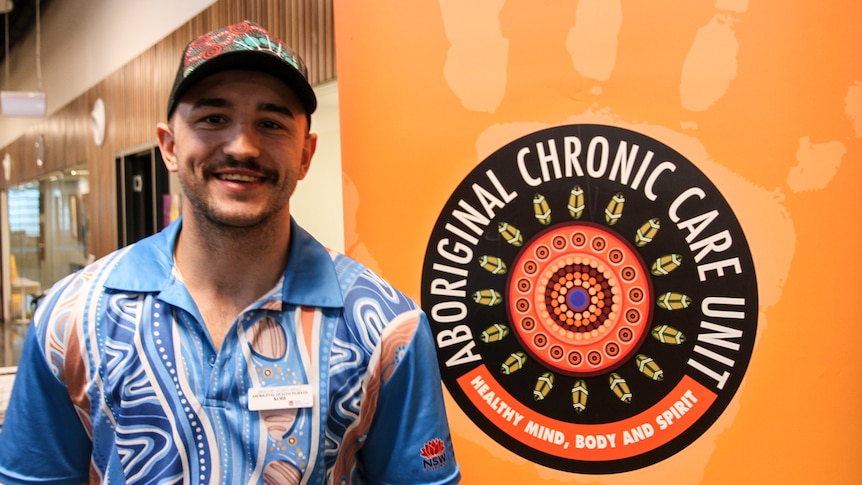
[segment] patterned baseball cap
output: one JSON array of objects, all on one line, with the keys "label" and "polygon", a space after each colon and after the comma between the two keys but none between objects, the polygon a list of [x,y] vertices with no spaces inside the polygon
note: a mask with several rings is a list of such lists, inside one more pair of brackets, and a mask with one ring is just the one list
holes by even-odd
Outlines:
[{"label": "patterned baseball cap", "polygon": [[264,72],[274,76],[282,81],[293,90],[303,104],[308,117],[315,111],[317,104],[316,96],[308,80],[308,70],[300,57],[289,47],[258,24],[248,21],[238,23],[209,32],[190,42],[185,48],[168,102],[167,117],[171,117],[179,100],[192,85],[210,75],[224,70],[248,70]]}]

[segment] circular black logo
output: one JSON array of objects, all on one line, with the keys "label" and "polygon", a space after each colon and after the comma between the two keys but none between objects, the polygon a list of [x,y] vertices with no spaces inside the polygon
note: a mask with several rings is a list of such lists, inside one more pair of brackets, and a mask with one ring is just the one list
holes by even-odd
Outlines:
[{"label": "circular black logo", "polygon": [[462,410],[492,438],[523,457],[546,466],[578,473],[616,473],[648,466],[675,454],[701,436],[726,408],[744,376],[755,341],[758,306],[755,270],[745,236],[727,201],[705,175],[680,154],[656,140],[629,130],[603,125],[567,125],[539,131],[509,143],[479,164],[459,185],[441,211],[426,249],[422,278],[422,306],[432,324],[443,381]]}]

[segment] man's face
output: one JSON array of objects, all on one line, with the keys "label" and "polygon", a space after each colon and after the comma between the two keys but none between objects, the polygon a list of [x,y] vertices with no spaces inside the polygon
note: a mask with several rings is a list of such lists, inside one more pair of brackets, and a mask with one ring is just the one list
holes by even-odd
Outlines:
[{"label": "man's face", "polygon": [[160,144],[168,169],[177,173],[189,204],[184,209],[194,211],[186,217],[203,217],[216,224],[234,227],[251,227],[289,214],[289,201],[298,181],[305,177],[316,145],[316,135],[308,133],[308,124],[303,105],[289,87],[270,75],[252,71],[225,71],[205,78],[186,92],[180,100],[170,123],[159,127]]}]

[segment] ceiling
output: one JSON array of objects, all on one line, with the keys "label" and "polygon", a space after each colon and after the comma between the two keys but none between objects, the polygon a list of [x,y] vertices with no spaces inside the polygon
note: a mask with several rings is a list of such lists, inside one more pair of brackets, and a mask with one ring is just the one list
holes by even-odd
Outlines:
[{"label": "ceiling", "polygon": [[0,35],[0,42],[4,43],[0,49],[0,63],[5,62],[6,52],[5,44],[6,34],[6,26],[7,22],[5,17],[8,17],[9,35],[9,51],[10,55],[14,55],[16,45],[25,40],[28,34],[36,28],[36,21],[37,3],[40,14],[40,20],[44,18],[44,14],[54,0],[0,0],[0,12],[5,4],[12,4],[12,9],[8,13],[0,14]]}]

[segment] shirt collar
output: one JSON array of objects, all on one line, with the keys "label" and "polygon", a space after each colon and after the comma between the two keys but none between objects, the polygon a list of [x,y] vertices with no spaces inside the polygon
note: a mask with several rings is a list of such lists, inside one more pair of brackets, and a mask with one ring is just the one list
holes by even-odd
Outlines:
[{"label": "shirt collar", "polygon": [[[333,260],[334,255],[291,218],[291,240],[288,261],[283,277],[282,299],[286,304],[315,307],[342,308],[344,303]],[[174,265],[173,250],[181,228],[182,217],[159,233],[136,242],[121,259],[106,280],[104,286],[109,289],[124,292],[159,293],[175,283],[171,271]]]}]

